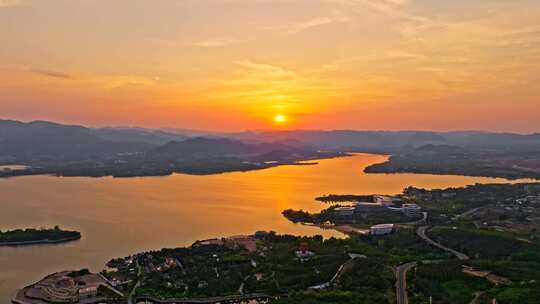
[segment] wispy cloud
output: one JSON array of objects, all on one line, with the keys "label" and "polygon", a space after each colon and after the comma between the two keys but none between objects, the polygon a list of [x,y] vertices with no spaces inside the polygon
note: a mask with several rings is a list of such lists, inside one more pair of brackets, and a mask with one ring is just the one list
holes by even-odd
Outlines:
[{"label": "wispy cloud", "polygon": [[317,27],[331,24],[344,23],[349,22],[350,18],[343,16],[322,16],[324,17],[319,17],[311,19],[306,21],[284,25],[265,27],[265,29],[270,30],[274,30],[283,31],[289,34],[295,34]]},{"label": "wispy cloud", "polygon": [[206,48],[214,48],[223,47],[236,43],[240,42],[240,40],[239,39],[229,38],[213,38],[215,39],[210,39],[196,42],[192,45],[199,47]]},{"label": "wispy cloud", "polygon": [[395,13],[397,10],[403,8],[411,2],[408,0],[327,0],[327,1],[340,4],[349,6],[354,8],[361,9],[370,8],[380,12],[389,13]]},{"label": "wispy cloud", "polygon": [[69,79],[73,77],[69,74],[63,72],[50,70],[42,69],[30,68],[29,71],[33,73],[41,75],[56,78],[58,78]]},{"label": "wispy cloud", "polygon": [[241,68],[241,72],[244,74],[248,74],[253,77],[254,76],[259,79],[273,80],[280,79],[289,79],[297,77],[296,73],[292,71],[282,67],[274,65],[261,63],[257,63],[249,60],[242,60],[240,61],[235,61],[234,63]]}]

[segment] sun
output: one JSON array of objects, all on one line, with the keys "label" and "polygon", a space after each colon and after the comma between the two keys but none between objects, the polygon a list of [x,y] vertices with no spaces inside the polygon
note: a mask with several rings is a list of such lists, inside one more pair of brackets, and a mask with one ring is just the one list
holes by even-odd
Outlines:
[{"label": "sun", "polygon": [[278,114],[273,117],[274,122],[280,124],[285,123],[287,121],[287,117],[285,115],[281,114]]}]

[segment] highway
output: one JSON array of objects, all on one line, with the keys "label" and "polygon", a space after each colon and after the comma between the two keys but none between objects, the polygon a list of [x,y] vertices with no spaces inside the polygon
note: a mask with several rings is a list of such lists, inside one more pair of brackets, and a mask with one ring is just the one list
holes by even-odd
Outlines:
[{"label": "highway", "polygon": [[429,227],[430,226],[420,226],[416,231],[417,235],[431,245],[436,247],[440,249],[451,253],[456,256],[459,260],[469,260],[469,256],[465,255],[467,254],[462,253],[450,248],[436,242],[429,238],[426,234],[426,232]]},{"label": "highway", "polygon": [[408,304],[407,286],[406,279],[407,273],[410,269],[414,268],[417,264],[417,262],[409,262],[411,263],[402,264],[396,268],[396,292],[397,304]]}]

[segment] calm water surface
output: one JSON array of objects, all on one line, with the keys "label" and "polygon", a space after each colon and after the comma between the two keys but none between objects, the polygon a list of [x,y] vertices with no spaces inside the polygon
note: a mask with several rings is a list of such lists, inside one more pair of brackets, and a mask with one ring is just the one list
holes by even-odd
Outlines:
[{"label": "calm water surface", "polygon": [[324,160],[314,166],[286,166],[257,171],[206,176],[175,175],[167,177],[156,177],[123,179],[103,178],[62,178],[43,176],[24,177],[0,180],[0,230],[59,225],[64,228],[75,229],[82,232],[82,240],[64,245],[20,247],[14,248],[0,247],[0,303],[7,303],[16,289],[40,279],[45,275],[56,271],[86,267],[98,272],[110,258],[127,255],[145,250],[190,245],[196,240],[222,236],[251,233],[257,230],[274,230],[281,233],[302,234],[321,234],[328,237],[339,233],[290,223],[281,215],[281,211],[288,208],[316,211],[324,207],[313,200],[317,196],[331,193],[378,194],[396,194],[409,185],[428,188],[437,188],[491,182],[508,182],[503,179],[408,174],[388,175],[381,174],[365,175],[362,168],[370,164],[384,161],[387,157],[375,155],[359,154],[352,157]]}]

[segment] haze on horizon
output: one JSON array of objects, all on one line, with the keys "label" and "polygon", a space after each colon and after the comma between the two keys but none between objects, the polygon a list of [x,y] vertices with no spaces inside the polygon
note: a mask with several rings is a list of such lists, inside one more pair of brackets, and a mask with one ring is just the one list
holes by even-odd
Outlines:
[{"label": "haze on horizon", "polygon": [[70,0],[0,0],[0,118],[27,120],[39,119],[96,126],[129,125],[147,127],[170,127],[230,131],[250,129],[283,129],[476,130],[540,132],[540,72],[540,2],[536,0],[477,0],[473,1],[381,0],[120,0],[113,1]]}]

